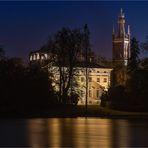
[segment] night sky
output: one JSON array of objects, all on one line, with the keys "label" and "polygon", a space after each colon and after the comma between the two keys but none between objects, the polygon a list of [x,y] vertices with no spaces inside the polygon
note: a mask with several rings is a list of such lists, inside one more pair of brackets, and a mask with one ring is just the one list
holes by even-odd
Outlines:
[{"label": "night sky", "polygon": [[121,7],[125,13],[126,21],[126,25],[131,25],[131,30],[132,36],[136,37],[140,42],[143,41],[148,34],[148,2],[127,2],[112,2],[114,1],[107,2],[95,1],[91,2],[85,1],[73,1],[75,2],[67,1],[56,2],[46,1],[42,2],[36,1],[32,2],[28,1],[24,2],[19,1],[13,2],[5,2],[0,2],[0,45],[4,47],[7,56],[15,56],[23,58],[25,60],[27,60],[30,51],[39,49],[43,44],[47,42],[48,38],[53,36],[54,32],[55,33],[63,27],[78,28],[82,28],[87,23],[90,30],[91,35],[91,39],[92,49],[99,54],[107,57],[111,57],[111,49],[112,45],[111,41],[112,35],[112,28],[113,24],[117,27],[117,19]]}]

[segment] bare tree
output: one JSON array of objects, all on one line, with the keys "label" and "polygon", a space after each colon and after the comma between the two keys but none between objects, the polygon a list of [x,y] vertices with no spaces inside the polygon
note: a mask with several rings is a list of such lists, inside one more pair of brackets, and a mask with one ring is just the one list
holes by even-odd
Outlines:
[{"label": "bare tree", "polygon": [[[53,40],[54,42],[54,47],[52,53],[53,53],[54,61],[53,60],[54,65],[58,68],[59,76],[59,101],[62,103],[69,103],[70,100],[68,100],[70,94],[68,93],[73,92],[74,94],[74,86],[77,85],[74,77],[75,77],[77,73],[77,69],[76,67],[78,63],[80,55],[81,54],[84,47],[84,33],[79,29],[74,29],[72,30],[68,28],[64,28],[56,34]],[[71,94],[72,96],[72,93]]]}]

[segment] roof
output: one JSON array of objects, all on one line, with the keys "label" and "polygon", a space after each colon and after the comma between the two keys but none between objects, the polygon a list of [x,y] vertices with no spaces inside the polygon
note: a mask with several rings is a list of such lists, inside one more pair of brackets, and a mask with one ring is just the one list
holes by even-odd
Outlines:
[{"label": "roof", "polygon": [[82,67],[95,68],[107,68],[111,69],[111,68],[101,65],[97,64],[99,63],[91,62],[87,63],[87,67],[86,64],[86,62],[80,62],[76,64],[76,67]]},{"label": "roof", "polygon": [[[90,62],[92,63],[88,63],[87,66],[89,68],[101,68],[112,69],[112,68],[100,65],[96,63]],[[80,62],[76,63],[74,67],[86,68],[84,67],[86,67],[86,63],[84,62]],[[67,67],[69,66],[69,64],[65,64],[62,66]],[[54,64],[52,64],[52,66],[57,66]]]}]

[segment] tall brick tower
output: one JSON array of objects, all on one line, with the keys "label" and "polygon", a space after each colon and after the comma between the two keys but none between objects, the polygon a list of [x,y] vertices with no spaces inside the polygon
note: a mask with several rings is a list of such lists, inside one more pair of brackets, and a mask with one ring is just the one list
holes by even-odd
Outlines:
[{"label": "tall brick tower", "polygon": [[115,68],[118,64],[119,65],[127,66],[128,60],[130,56],[130,28],[128,25],[128,30],[126,34],[125,27],[125,17],[123,12],[121,8],[120,13],[118,17],[118,30],[119,31],[115,32],[114,27],[113,25],[112,41],[112,51],[113,61],[113,65]]},{"label": "tall brick tower", "polygon": [[121,8],[118,18],[118,31],[115,31],[113,26],[112,41],[112,54],[113,68],[114,68],[112,76],[112,85],[125,85],[127,80],[127,76],[126,69],[128,62],[128,61],[130,57],[130,28],[128,25],[128,30],[126,34],[125,23],[125,16]]}]

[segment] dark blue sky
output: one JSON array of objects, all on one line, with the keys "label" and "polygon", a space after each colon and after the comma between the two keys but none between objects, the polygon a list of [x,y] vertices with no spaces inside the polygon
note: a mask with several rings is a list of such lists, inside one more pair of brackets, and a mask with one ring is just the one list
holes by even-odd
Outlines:
[{"label": "dark blue sky", "polygon": [[37,1],[31,2],[28,1],[24,2],[0,2],[0,45],[2,45],[6,51],[7,56],[17,56],[22,58],[27,59],[30,51],[39,49],[48,39],[51,36],[63,27],[78,28],[82,28],[87,23],[91,33],[91,42],[93,50],[99,54],[107,57],[111,57],[111,48],[112,44],[111,41],[112,33],[112,29],[113,23],[117,28],[117,18],[121,7],[125,13],[126,21],[126,25],[131,25],[131,30],[132,36],[135,36],[139,41],[143,41],[148,34],[148,2],[127,2],[112,2],[114,1],[107,2],[95,1],[91,2],[87,1],[73,1],[75,2],[67,1],[56,2],[46,1],[42,2]]}]

